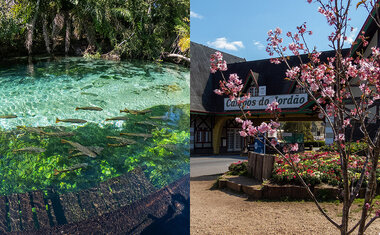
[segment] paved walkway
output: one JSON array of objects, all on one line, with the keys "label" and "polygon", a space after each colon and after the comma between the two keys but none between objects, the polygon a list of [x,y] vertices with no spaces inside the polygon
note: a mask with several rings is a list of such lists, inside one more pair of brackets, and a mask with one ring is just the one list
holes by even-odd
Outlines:
[{"label": "paved walkway", "polygon": [[236,162],[240,160],[247,160],[247,157],[242,157],[239,155],[215,155],[211,156],[191,156],[190,159],[190,167],[191,171],[190,173],[190,177],[197,177],[211,175],[222,174],[227,171],[228,171],[228,168],[231,163]]}]

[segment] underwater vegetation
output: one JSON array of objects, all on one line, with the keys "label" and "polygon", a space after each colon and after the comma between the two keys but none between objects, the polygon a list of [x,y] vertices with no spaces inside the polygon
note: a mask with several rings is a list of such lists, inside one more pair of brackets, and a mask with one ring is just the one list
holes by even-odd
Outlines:
[{"label": "underwater vegetation", "polygon": [[[94,186],[100,182],[128,172],[137,167],[141,167],[154,186],[160,188],[178,179],[189,172],[189,148],[190,134],[188,129],[189,125],[189,113],[190,105],[175,105],[174,106],[160,105],[149,108],[150,112],[140,114],[131,112],[119,114],[129,118],[122,121],[109,121],[101,125],[89,122],[78,126],[60,126],[60,124],[44,127],[19,127],[15,129],[0,130],[0,195],[5,195],[36,190],[53,189],[60,193],[79,190]],[[131,135],[120,135],[120,133],[131,133]],[[115,125],[115,122],[124,122],[120,125]],[[165,118],[149,118],[151,117],[167,117]]]}]

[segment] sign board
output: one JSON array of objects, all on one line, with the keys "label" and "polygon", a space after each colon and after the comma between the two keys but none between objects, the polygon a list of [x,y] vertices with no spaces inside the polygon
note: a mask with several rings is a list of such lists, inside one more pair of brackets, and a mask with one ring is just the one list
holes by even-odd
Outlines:
[{"label": "sign board", "polygon": [[[272,103],[275,99],[279,104],[279,108],[283,109],[292,108],[298,108],[304,104],[308,101],[308,94],[289,94],[287,95],[262,96],[255,97],[251,97],[241,104],[245,107],[244,110],[265,110],[268,104]],[[224,98],[224,111],[231,111],[240,110],[237,100],[231,100],[228,98]]]},{"label": "sign board", "polygon": [[[325,124],[326,122],[325,131],[325,143],[326,145],[330,145],[334,143],[334,135],[333,130],[328,121],[327,122],[327,118],[325,118]],[[330,119],[332,122],[333,124],[334,122],[334,116],[331,116]]]},{"label": "sign board", "polygon": [[257,136],[255,140],[253,145],[254,152],[259,153],[265,154],[265,140],[263,136]]}]

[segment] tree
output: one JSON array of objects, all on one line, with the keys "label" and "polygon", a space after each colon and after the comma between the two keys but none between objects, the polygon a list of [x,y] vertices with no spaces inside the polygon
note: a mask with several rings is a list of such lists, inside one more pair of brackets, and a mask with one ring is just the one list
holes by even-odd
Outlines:
[{"label": "tree", "polygon": [[[74,41],[87,40],[87,47],[86,52],[90,54],[111,52],[120,56],[129,58],[158,59],[164,51],[168,52],[172,50],[171,45],[178,39],[186,38],[186,28],[189,33],[189,23],[186,19],[189,15],[189,0],[132,0],[128,1],[122,0],[56,0],[50,1],[32,0],[28,1],[24,0],[15,1],[7,0],[0,5],[0,26],[5,29],[0,32],[0,44],[8,44],[15,39],[21,40],[22,38],[29,55],[36,52],[36,48],[43,49],[43,43],[48,53],[61,52],[68,54]],[[186,48],[186,40],[180,40],[181,48]],[[183,49],[182,56],[188,56],[188,50]]]},{"label": "tree", "polygon": [[[340,167],[342,175],[341,183],[343,191],[342,223],[335,222],[320,205],[308,186],[300,175],[296,164],[299,160],[289,152],[298,150],[298,145],[296,144],[284,148],[282,152],[278,149],[276,140],[272,140],[271,145],[285,161],[289,164],[323,216],[339,230],[341,234],[349,234],[358,228],[358,234],[364,234],[365,230],[380,216],[380,209],[373,200],[376,192],[376,170],[378,166],[380,151],[380,127],[376,132],[374,138],[370,137],[367,127],[370,105],[380,100],[380,48],[373,47],[370,58],[364,58],[362,52],[355,58],[343,55],[342,50],[346,34],[349,30],[349,19],[348,14],[352,1],[330,1],[315,0],[320,6],[318,11],[326,17],[328,24],[334,29],[329,37],[330,45],[335,51],[335,56],[330,58],[325,63],[320,60],[320,53],[316,49],[310,50],[305,39],[307,34],[311,35],[312,31],[307,30],[305,23],[298,27],[296,33],[287,32],[286,35],[290,41],[287,47],[283,45],[282,30],[278,28],[268,31],[268,43],[267,52],[272,56],[276,54],[278,58],[271,59],[271,62],[276,64],[285,63],[288,68],[286,75],[287,79],[295,81],[305,90],[311,99],[315,101],[316,107],[326,119],[328,124],[332,127],[340,156]],[[220,51],[211,56],[211,72],[215,73],[219,70],[222,75],[219,89],[214,90],[216,94],[229,96],[231,100],[236,100],[243,114],[243,118],[236,118],[237,122],[242,124],[241,136],[251,136],[255,137],[260,134],[276,131],[279,126],[278,122],[280,110],[276,101],[268,105],[267,111],[272,113],[275,119],[268,123],[263,122],[260,126],[255,127],[249,119],[249,114],[244,109],[244,102],[249,98],[249,94],[242,94],[243,85],[237,74],[230,74],[227,82],[222,72],[228,69]],[[349,157],[351,153],[350,148],[346,148],[346,131],[354,122],[358,124],[368,147],[359,179],[355,184],[348,174]],[[361,218],[353,225],[349,227],[350,208],[365,180],[368,181],[363,205]],[[371,16],[380,29],[378,10],[380,1],[370,1],[362,0],[356,6],[364,5],[368,9],[372,6],[376,16]],[[300,65],[292,67],[288,64],[287,50],[300,59]],[[368,44],[363,31],[359,37],[364,46]],[[300,54],[307,53],[309,61],[302,61]],[[375,121],[380,119],[378,116],[374,116]],[[307,0],[310,4],[313,0]]]}]

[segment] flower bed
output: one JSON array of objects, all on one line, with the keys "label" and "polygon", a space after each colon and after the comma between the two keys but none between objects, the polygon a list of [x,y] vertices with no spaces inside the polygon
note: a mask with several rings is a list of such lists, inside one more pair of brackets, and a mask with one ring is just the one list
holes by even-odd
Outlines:
[{"label": "flower bed", "polygon": [[229,167],[229,174],[232,175],[247,175],[248,173],[248,161],[246,160],[242,160],[244,161],[239,161],[231,164]]},{"label": "flower bed", "polygon": [[[340,166],[339,154],[335,152],[306,152],[292,155],[292,159],[297,166],[299,173],[306,183],[312,186],[322,183],[325,183],[334,186],[340,185],[342,176]],[[276,156],[274,167],[271,180],[272,183],[281,184],[287,184],[302,185],[288,163],[278,156]],[[365,160],[363,156],[352,155],[349,159],[348,167],[350,182],[356,183],[360,176],[361,167],[362,167]],[[366,185],[368,178],[367,179],[368,172],[366,172],[365,180],[362,186]],[[378,168],[377,175],[380,176],[380,168]],[[378,177],[376,182],[380,183],[380,177]],[[371,165],[369,164],[367,171],[370,169]]]}]

